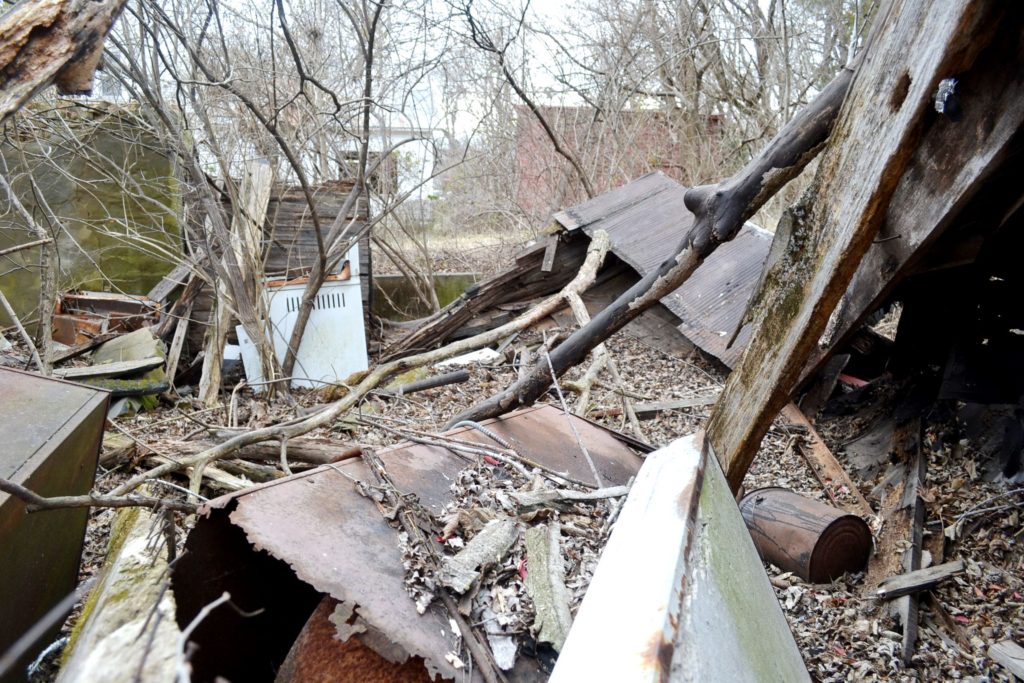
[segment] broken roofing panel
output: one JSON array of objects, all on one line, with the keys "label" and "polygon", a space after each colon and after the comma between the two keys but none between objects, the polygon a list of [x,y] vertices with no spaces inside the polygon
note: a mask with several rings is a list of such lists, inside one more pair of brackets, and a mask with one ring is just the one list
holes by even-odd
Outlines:
[{"label": "broken roofing panel", "polygon": [[[211,680],[218,675],[234,680],[269,680],[324,593],[352,607],[354,617],[365,631],[357,637],[384,658],[395,663],[422,657],[427,669],[449,678],[462,677],[445,655],[458,650],[447,614],[435,604],[420,616],[408,593],[398,532],[383,518],[375,503],[357,491],[354,481],[373,481],[362,460],[353,459],[221,498],[211,503],[191,534],[173,580],[178,606],[178,624],[187,624],[207,604],[227,589],[238,608],[247,612],[266,610],[258,616],[244,617],[230,609],[211,613],[196,630],[194,640],[200,646],[193,659],[197,680]],[[538,406],[484,423],[490,431],[509,442],[522,457],[584,482],[594,480],[569,423],[571,419],[607,487],[625,484],[639,469],[641,461],[614,433],[549,406]],[[451,498],[451,486],[468,462],[450,451],[436,446],[403,444],[378,453],[397,489],[415,494],[420,504],[435,516]],[[523,656],[511,675],[513,680],[534,680],[536,662]],[[492,444],[488,436],[467,427],[448,434],[466,442]]]},{"label": "broken roofing panel", "polygon": [[[679,330],[695,344],[730,367],[734,365],[745,347],[750,330],[746,325],[730,347],[729,342],[743,318],[749,300],[757,284],[772,241],[772,234],[748,222],[734,240],[722,244],[680,288],[662,299],[662,303],[681,319]],[[659,173],[652,173],[579,205],[557,213],[553,218],[570,231],[581,229],[590,235],[601,228],[609,233],[613,253],[644,276],[675,255],[675,250],[693,221],[693,214],[685,207],[684,198],[687,188]]]}]

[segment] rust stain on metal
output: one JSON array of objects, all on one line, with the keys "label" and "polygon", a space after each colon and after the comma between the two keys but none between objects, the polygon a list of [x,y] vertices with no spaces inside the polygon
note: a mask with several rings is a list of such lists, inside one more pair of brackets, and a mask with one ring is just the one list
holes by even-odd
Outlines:
[{"label": "rust stain on metal", "polygon": [[663,632],[659,631],[651,635],[642,658],[642,664],[644,668],[657,673],[659,681],[668,681],[671,664],[675,648],[672,641],[668,640]]},{"label": "rust stain on metal", "polygon": [[[734,240],[721,244],[680,288],[661,299],[662,303],[680,318],[679,330],[694,343],[732,368],[741,354],[749,337],[749,328],[742,331],[733,344],[727,348],[728,341],[744,316],[748,302],[756,287],[771,244],[772,234],[747,223]],[[612,252],[643,276],[656,269],[667,260],[676,256],[675,250],[695,219],[683,202],[687,188],[660,173],[652,173],[554,216],[568,230],[583,229],[588,235],[601,228],[609,233]]]},{"label": "rust stain on metal", "polygon": [[785,570],[793,572],[805,580],[820,583],[831,581],[845,573],[862,569],[867,562],[871,549],[871,532],[863,519],[782,488],[773,487],[754,490],[740,501],[740,509],[758,551],[763,557]]},{"label": "rust stain on metal", "polygon": [[[453,679],[459,674],[443,657],[457,646],[444,610],[432,607],[421,617],[405,591],[402,558],[395,529],[389,526],[372,501],[356,492],[352,480],[371,480],[363,462],[355,458],[214,500],[203,509],[210,516],[227,516],[244,534],[251,545],[288,564],[299,579],[336,600],[359,605],[359,614],[370,626],[404,648],[410,656],[422,658],[429,672]],[[593,477],[563,412],[551,406],[538,406],[482,423],[528,458],[574,478],[589,482]],[[418,444],[401,444],[378,453],[397,488],[416,495],[421,505],[437,514],[450,498],[450,485],[468,462],[445,448]],[[624,485],[639,469],[641,460],[609,431],[576,417],[572,418],[606,485]],[[487,436],[469,428],[448,432],[453,438],[492,445]],[[196,528],[214,521],[201,519]],[[202,552],[219,552],[208,545]]]}]

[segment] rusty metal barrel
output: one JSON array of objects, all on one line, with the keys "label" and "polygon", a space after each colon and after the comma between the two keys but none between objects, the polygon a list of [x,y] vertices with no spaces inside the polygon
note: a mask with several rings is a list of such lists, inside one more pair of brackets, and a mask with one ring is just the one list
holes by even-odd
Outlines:
[{"label": "rusty metal barrel", "polygon": [[872,543],[871,531],[863,519],[780,487],[769,487],[752,491],[743,498],[739,506],[747,527],[762,558],[813,583],[829,582],[845,573],[862,570],[869,559]]}]

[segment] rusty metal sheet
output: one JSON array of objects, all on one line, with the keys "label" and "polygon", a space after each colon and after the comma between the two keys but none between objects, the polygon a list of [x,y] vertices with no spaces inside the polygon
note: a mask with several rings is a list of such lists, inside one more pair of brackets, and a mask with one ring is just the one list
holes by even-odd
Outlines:
[{"label": "rusty metal sheet", "polygon": [[[731,367],[738,361],[749,336],[749,326],[745,326],[733,344],[727,348],[728,341],[740,323],[758,281],[771,244],[772,234],[748,222],[735,239],[720,246],[680,288],[662,299],[662,303],[680,318],[679,330],[696,345]],[[674,250],[693,222],[695,216],[685,207],[684,198],[687,188],[657,171],[558,214],[554,218],[568,230],[583,229],[588,235],[601,228],[609,233],[612,252],[643,276],[674,255]]]},{"label": "rusty metal sheet", "polygon": [[[251,545],[288,564],[301,581],[341,602],[355,605],[357,614],[378,634],[398,646],[397,651],[407,657],[422,657],[428,670],[448,678],[463,677],[443,657],[457,648],[446,614],[435,604],[421,617],[405,591],[403,564],[396,531],[387,524],[373,502],[357,493],[352,480],[371,480],[361,460],[349,460],[212,501],[207,511],[211,520],[228,515],[231,523],[243,531]],[[623,484],[638,471],[642,461],[611,432],[549,406],[535,406],[482,424],[510,442],[523,456],[577,479],[588,481],[593,479],[568,422],[571,418],[607,485]],[[436,514],[450,497],[449,487],[468,461],[443,448],[423,445],[401,444],[378,453],[399,490],[415,493],[423,505]],[[191,536],[180,568],[186,573],[201,574],[210,553],[222,552],[217,543],[193,544]],[[448,432],[453,437],[479,443],[489,443],[489,437],[468,427]],[[229,588],[230,577],[225,576],[225,586],[205,585],[207,595]],[[179,607],[178,622],[188,623],[192,616]],[[193,534],[200,532],[207,521],[201,520]],[[218,653],[216,659],[231,657],[233,653]],[[231,562],[214,561],[214,566],[229,566]],[[392,659],[401,659],[392,649]]]}]

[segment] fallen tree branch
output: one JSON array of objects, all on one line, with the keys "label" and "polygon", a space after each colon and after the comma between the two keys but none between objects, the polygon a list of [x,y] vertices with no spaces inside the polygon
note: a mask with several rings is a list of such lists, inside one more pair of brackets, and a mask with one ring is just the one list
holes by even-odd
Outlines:
[{"label": "fallen tree branch", "polygon": [[[775,137],[762,152],[734,176],[716,185],[693,187],[685,195],[685,205],[695,216],[693,225],[678,247],[676,255],[651,272],[594,317],[592,321],[575,332],[550,355],[551,364],[557,376],[583,361],[592,349],[684,283],[717,247],[735,237],[746,221],[814,158],[828,139],[853,76],[853,70],[849,67],[842,70],[814,101],[793,118]],[[502,392],[474,406],[452,419],[452,423],[467,419],[477,421],[501,415],[522,405],[530,404],[546,391],[553,379],[545,362],[537,362],[524,377]]]},{"label": "fallen tree branch", "polygon": [[372,390],[390,378],[414,368],[438,362],[474,350],[503,339],[512,333],[529,327],[562,307],[567,293],[584,291],[592,285],[609,247],[608,234],[599,230],[593,237],[587,256],[576,277],[560,292],[552,296],[509,323],[473,337],[457,341],[442,348],[402,358],[380,365],[366,373],[358,383],[344,397],[303,419],[266,427],[239,434],[198,454],[181,458],[172,463],[166,463],[135,476],[114,489],[111,495],[124,495],[150,479],[191,467],[191,491],[198,492],[205,466],[246,446],[272,440],[291,439],[332,423],[340,416],[356,405]]},{"label": "fallen tree branch", "polygon": [[14,496],[26,503],[28,513],[47,510],[88,507],[116,508],[131,507],[147,507],[155,509],[167,509],[194,514],[197,508],[194,504],[183,501],[133,494],[129,495],[96,495],[90,494],[75,496],[66,496],[44,497],[27,488],[6,479],[0,478],[0,490]]}]

